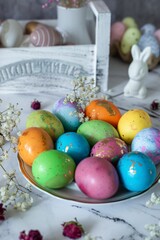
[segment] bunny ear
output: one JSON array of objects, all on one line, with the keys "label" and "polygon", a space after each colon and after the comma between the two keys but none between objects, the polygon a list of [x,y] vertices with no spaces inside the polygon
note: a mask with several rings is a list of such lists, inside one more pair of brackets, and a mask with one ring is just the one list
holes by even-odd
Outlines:
[{"label": "bunny ear", "polygon": [[151,54],[151,47],[147,46],[149,47],[143,48],[145,49],[141,52],[140,56],[140,60],[144,61],[142,62],[147,62],[147,61]]},{"label": "bunny ear", "polygon": [[139,60],[140,58],[140,49],[139,48],[136,44],[132,46],[131,51],[132,56],[134,60]]}]

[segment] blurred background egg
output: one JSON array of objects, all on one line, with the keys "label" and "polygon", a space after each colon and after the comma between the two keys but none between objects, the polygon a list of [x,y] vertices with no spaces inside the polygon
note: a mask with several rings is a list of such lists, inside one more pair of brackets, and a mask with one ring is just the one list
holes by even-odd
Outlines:
[{"label": "blurred background egg", "polygon": [[138,28],[132,27],[130,28],[128,28],[125,32],[122,38],[121,44],[120,47],[121,51],[123,54],[127,54],[131,51],[131,47],[139,41],[141,34],[140,30]]},{"label": "blurred background egg", "polygon": [[160,45],[160,29],[157,29],[154,33],[154,35],[158,41]]},{"label": "blurred background egg", "polygon": [[77,133],[73,132],[68,132],[63,134],[57,139],[56,144],[56,149],[60,151],[64,152],[71,156],[74,160],[77,165],[82,159],[83,159],[89,156],[90,150],[90,146],[88,142],[85,137]]},{"label": "blurred background egg", "polygon": [[121,156],[122,157],[125,153],[128,153],[128,147],[126,143],[122,140],[119,138],[110,137],[108,138],[102,139],[102,140],[98,142],[92,147],[90,155],[92,156],[101,157],[99,158],[104,158],[112,162],[113,163],[117,162]]},{"label": "blurred background egg", "polygon": [[122,183],[123,187],[130,191],[143,191],[149,188],[154,182],[156,178],[156,169],[155,165],[151,159],[151,158],[146,155],[146,154],[139,152],[135,151],[124,155],[122,157],[118,162],[117,166],[117,170],[119,175],[120,181]]},{"label": "blurred background egg", "polygon": [[61,34],[55,29],[49,26],[44,26],[46,25],[39,24],[35,29],[30,35],[30,40],[33,45],[37,47],[48,46],[62,45],[63,43],[63,38]]},{"label": "blurred background egg", "polygon": [[73,181],[74,177],[75,169],[76,166],[74,160],[67,154],[66,153],[55,150],[49,150],[41,153],[34,161],[32,167],[32,173],[34,177],[35,181],[43,187],[57,189],[62,188],[66,186]]},{"label": "blurred background egg", "polygon": [[101,120],[105,121],[109,123],[115,127],[117,127],[118,122],[121,116],[121,114],[118,108],[111,102],[107,100],[103,99],[97,99],[92,101],[86,106],[85,111],[85,115],[89,117],[89,119],[94,120]]},{"label": "blurred background egg", "polygon": [[141,28],[141,32],[144,34],[152,34],[153,35],[156,30],[156,29],[155,25],[154,25],[150,23],[148,23],[144,24]]},{"label": "blurred background egg", "polygon": [[140,131],[145,128],[151,127],[152,126],[152,122],[150,117],[148,114],[148,113],[141,109],[133,109],[124,113],[120,119],[118,123],[118,129],[117,127],[120,136],[122,140],[124,140],[127,144],[131,144],[132,141],[136,134]]},{"label": "blurred background egg", "polygon": [[119,137],[118,131],[110,124],[104,121],[100,120],[89,120],[91,121],[87,121],[81,124],[77,130],[77,134],[78,133],[84,136],[88,141],[90,145],[91,147],[99,141],[105,138],[110,137]]},{"label": "blurred background egg", "polygon": [[61,122],[55,115],[50,112],[46,110],[38,110],[31,112],[27,117],[26,122],[26,126],[27,128],[32,127],[40,127],[47,131],[50,136],[51,136],[53,140],[56,140],[60,135],[64,133],[64,128]]},{"label": "blurred background egg", "polygon": [[135,19],[132,17],[129,16],[124,18],[123,19],[122,21],[127,28],[133,28],[131,27],[137,28],[138,26]]},{"label": "blurred background egg", "polygon": [[152,127],[150,128],[146,128],[140,131],[134,138],[131,144],[131,150],[134,151],[139,151],[144,153],[150,157],[156,165],[157,164],[160,162],[160,130],[156,128]]},{"label": "blurred background egg", "polygon": [[75,181],[80,190],[85,194],[90,197],[96,199],[104,199],[112,197],[117,191],[119,186],[119,180],[117,172],[113,165],[108,161],[107,162],[104,158],[92,157],[88,157],[90,158],[86,158],[79,163],[76,169],[75,174]]},{"label": "blurred background egg", "polygon": [[72,102],[66,102],[65,104],[64,99],[66,98],[62,98],[58,100],[54,103],[54,105],[52,111],[54,115],[58,117],[62,123],[66,132],[75,131],[76,131],[78,127],[79,127],[81,123],[80,120],[79,113],[82,112],[82,109],[79,109],[79,108],[75,102],[71,103]]},{"label": "blurred background egg", "polygon": [[23,29],[20,23],[16,20],[12,19],[10,19],[3,21],[1,24],[1,35],[0,35],[2,46],[8,48],[21,46],[20,45],[23,39]]},{"label": "blurred background egg", "polygon": [[19,155],[26,164],[30,166],[32,165],[34,160],[41,152],[55,148],[51,137],[50,136],[44,129],[36,127],[32,127],[24,130],[21,134],[18,139],[18,146],[17,144],[18,149],[18,153]]},{"label": "blurred background egg", "polygon": [[25,34],[30,34],[35,30],[39,23],[40,22],[33,21],[29,21],[25,26],[25,32],[24,30]]},{"label": "blurred background egg", "polygon": [[115,43],[116,42],[120,42],[125,31],[126,31],[126,27],[124,23],[119,21],[114,23],[111,25],[111,45]]}]

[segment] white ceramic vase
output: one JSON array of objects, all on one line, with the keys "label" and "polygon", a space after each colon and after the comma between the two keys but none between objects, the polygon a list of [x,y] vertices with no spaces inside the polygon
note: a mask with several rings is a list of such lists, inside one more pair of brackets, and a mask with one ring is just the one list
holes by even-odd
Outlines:
[{"label": "white ceramic vase", "polygon": [[87,13],[87,6],[85,6],[78,8],[68,8],[61,6],[58,5],[57,8],[57,26],[59,31],[62,32],[65,37],[66,42],[75,44],[80,45],[90,44],[92,42],[91,41],[87,27],[87,23],[86,19]]}]

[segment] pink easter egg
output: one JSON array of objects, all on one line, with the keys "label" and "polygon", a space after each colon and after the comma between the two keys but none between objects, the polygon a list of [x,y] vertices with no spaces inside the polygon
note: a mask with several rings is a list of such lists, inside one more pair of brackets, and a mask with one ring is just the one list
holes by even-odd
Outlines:
[{"label": "pink easter egg", "polygon": [[119,180],[117,172],[114,166],[110,162],[103,158],[93,157],[89,157],[84,159],[78,164],[78,165],[75,171],[75,181],[80,190],[85,194],[90,197],[94,199],[106,199],[111,197],[118,191],[119,185]]},{"label": "pink easter egg", "polygon": [[30,35],[30,40],[33,45],[38,47],[47,46],[61,45],[63,44],[63,40],[62,36],[58,31],[53,28],[49,26],[44,26],[46,25],[39,24],[36,28]]},{"label": "pink easter egg", "polygon": [[118,161],[125,153],[128,153],[128,147],[126,143],[122,140],[119,138],[110,137],[108,138],[102,139],[102,140],[98,142],[92,147],[91,151],[90,156],[94,156],[107,159],[109,161],[113,163]]},{"label": "pink easter egg", "polygon": [[119,21],[120,22],[116,22],[111,25],[111,44],[115,44],[113,43],[117,41],[120,42],[122,38],[125,31],[126,31],[126,27],[124,23]]},{"label": "pink easter egg", "polygon": [[157,29],[154,33],[154,34],[160,44],[160,29]]}]

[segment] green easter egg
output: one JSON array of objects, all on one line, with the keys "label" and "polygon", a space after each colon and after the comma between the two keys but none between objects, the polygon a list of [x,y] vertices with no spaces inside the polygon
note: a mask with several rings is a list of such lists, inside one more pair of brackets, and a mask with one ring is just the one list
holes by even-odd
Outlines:
[{"label": "green easter egg", "polygon": [[67,154],[63,152],[61,152],[57,150],[47,150],[49,151],[45,151],[38,155],[38,156],[34,161],[32,167],[32,173],[34,178],[37,183],[43,187],[48,188],[57,189],[65,187],[67,185],[72,182],[74,178],[74,174],[76,166],[76,165],[73,159]]},{"label": "green easter egg", "polygon": [[118,131],[110,124],[104,121],[100,120],[92,120],[85,122],[81,124],[77,130],[77,134],[78,133],[84,136],[88,141],[91,146],[92,146],[99,141],[105,138],[110,137],[119,137]]},{"label": "green easter egg", "polygon": [[47,131],[49,135],[53,138],[53,140],[57,139],[60,135],[64,133],[64,128],[61,122],[55,115],[50,112],[46,110],[39,110],[31,112],[27,118],[26,122],[26,126],[27,128],[32,127],[38,127],[42,128]]},{"label": "green easter egg", "polygon": [[130,52],[131,51],[131,47],[135,44],[137,44],[141,36],[141,33],[139,29],[135,28],[128,28],[124,34],[122,38],[121,44],[120,48],[121,46],[121,50],[123,54],[126,54]]},{"label": "green easter egg", "polygon": [[127,28],[132,28],[133,27],[138,28],[137,24],[134,18],[130,17],[125,17],[122,21],[125,25]]}]

